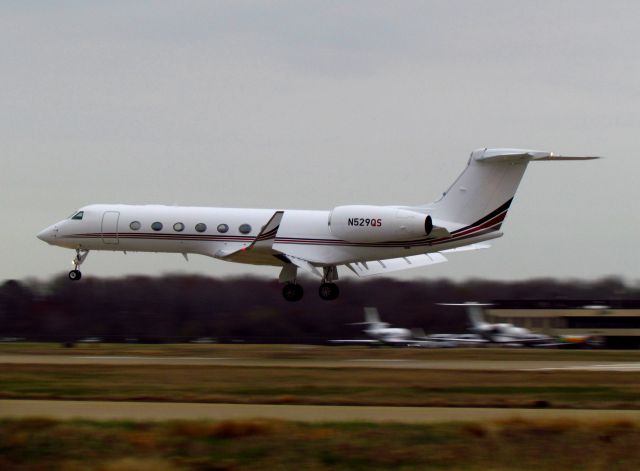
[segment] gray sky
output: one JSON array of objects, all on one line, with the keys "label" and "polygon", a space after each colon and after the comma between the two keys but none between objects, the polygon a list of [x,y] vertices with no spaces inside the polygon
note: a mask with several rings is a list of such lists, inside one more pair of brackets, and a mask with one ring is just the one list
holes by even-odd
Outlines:
[{"label": "gray sky", "polygon": [[[562,1],[553,2],[447,1],[425,2],[161,2],[3,2],[0,8],[0,91],[2,259],[0,278],[47,277],[70,269],[71,251],[46,245],[34,237],[38,231],[84,205],[97,202],[158,203],[215,206],[329,209],[342,203],[411,204],[433,201],[461,171],[471,150],[481,147],[522,147],[571,154],[605,155],[605,161],[531,164],[504,226],[505,234],[490,250],[451,255],[447,264],[404,272],[400,277],[484,277],[506,279],[546,276],[595,278],[614,274],[636,281],[638,218],[637,150],[640,125],[640,35],[638,2]],[[181,256],[92,252],[83,267],[83,273],[110,276],[138,273],[190,272],[217,275],[250,273],[277,276],[277,269],[236,265],[196,256],[187,264]]]}]

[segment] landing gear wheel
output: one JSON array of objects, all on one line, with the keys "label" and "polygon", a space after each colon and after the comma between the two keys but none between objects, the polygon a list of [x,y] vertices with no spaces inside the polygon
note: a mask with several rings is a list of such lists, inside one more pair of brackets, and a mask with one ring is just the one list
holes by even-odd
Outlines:
[{"label": "landing gear wheel", "polygon": [[74,270],[71,270],[68,274],[69,279],[73,281],[77,281],[81,279],[82,275],[80,271],[78,270],[79,266],[83,263],[87,256],[89,252],[88,250],[81,250],[80,248],[76,248],[76,256],[72,262],[74,266]]},{"label": "landing gear wheel", "polygon": [[303,295],[303,289],[301,285],[293,283],[288,283],[283,287],[282,294],[285,299],[290,302],[296,302],[302,299]]},{"label": "landing gear wheel", "polygon": [[339,290],[338,286],[334,283],[322,283],[319,288],[319,296],[324,300],[328,300],[328,301],[337,299],[339,295]]}]

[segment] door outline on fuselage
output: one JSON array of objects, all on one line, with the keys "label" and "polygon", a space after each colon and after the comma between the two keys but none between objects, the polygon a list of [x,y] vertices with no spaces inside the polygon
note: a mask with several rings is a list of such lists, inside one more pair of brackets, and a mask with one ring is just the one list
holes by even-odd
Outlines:
[{"label": "door outline on fuselage", "polygon": [[119,240],[118,225],[120,213],[119,211],[105,211],[102,218],[101,229],[102,239],[104,244],[115,245],[119,244]]}]

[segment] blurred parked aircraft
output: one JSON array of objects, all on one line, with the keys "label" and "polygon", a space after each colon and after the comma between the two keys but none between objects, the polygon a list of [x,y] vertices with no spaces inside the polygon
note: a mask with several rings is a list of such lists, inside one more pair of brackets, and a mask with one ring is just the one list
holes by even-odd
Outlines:
[{"label": "blurred parked aircraft", "polygon": [[373,307],[364,307],[365,321],[360,323],[356,323],[351,325],[365,325],[364,333],[371,338],[367,339],[331,340],[332,343],[347,345],[383,345],[417,347],[432,348],[454,347],[458,344],[451,339],[437,338],[433,338],[426,336],[422,330],[391,327],[389,323],[381,321],[377,308]]},{"label": "blurred parked aircraft", "polygon": [[442,305],[462,306],[466,307],[471,326],[469,331],[492,343],[505,345],[516,346],[551,347],[566,346],[565,342],[546,335],[534,333],[525,328],[515,326],[509,323],[487,323],[484,319],[482,307],[488,305],[474,302],[458,303],[442,303]]}]

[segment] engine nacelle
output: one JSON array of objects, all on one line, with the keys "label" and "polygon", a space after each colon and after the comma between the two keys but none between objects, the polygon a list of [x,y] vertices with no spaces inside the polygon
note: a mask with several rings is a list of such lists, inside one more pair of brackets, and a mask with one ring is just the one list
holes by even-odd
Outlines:
[{"label": "engine nacelle", "polygon": [[363,243],[406,241],[422,238],[429,235],[433,229],[432,219],[429,215],[407,210],[381,206],[356,205],[334,207],[329,216],[329,225],[332,235],[348,242]]}]

